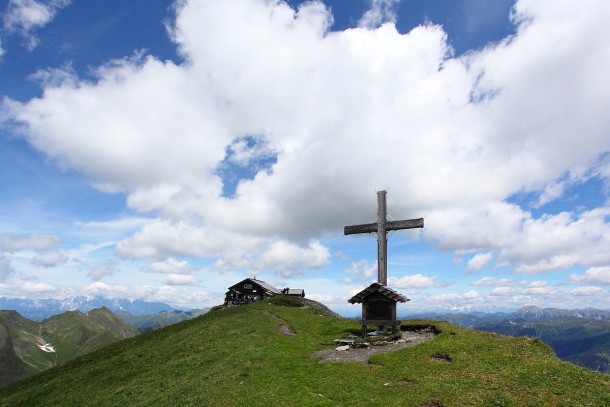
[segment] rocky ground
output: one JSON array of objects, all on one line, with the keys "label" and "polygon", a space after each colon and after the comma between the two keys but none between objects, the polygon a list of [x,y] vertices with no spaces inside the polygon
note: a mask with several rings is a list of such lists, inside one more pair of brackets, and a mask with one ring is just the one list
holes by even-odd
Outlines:
[{"label": "rocky ground", "polygon": [[331,348],[315,352],[310,356],[316,358],[320,358],[320,362],[354,362],[367,363],[369,359],[372,355],[391,352],[416,345],[433,338],[435,334],[429,330],[426,329],[418,331],[409,331],[403,332],[400,339],[393,341],[368,342],[368,346],[360,347],[356,347],[344,344],[340,339],[338,345]]}]

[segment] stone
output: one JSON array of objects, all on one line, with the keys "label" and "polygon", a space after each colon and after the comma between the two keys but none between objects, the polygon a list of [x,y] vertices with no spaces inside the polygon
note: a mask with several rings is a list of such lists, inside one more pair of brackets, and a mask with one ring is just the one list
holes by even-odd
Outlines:
[{"label": "stone", "polygon": [[371,345],[369,344],[371,343],[365,342],[361,343],[354,343],[352,346],[355,348],[367,348]]},{"label": "stone", "polygon": [[336,349],[338,351],[345,351],[349,350],[350,346],[348,345],[345,345],[341,346],[337,346]]}]

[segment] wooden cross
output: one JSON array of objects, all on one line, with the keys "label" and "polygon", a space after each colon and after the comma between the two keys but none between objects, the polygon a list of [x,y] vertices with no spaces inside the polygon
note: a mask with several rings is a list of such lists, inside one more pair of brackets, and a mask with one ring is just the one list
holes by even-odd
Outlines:
[{"label": "wooden cross", "polygon": [[385,286],[387,285],[387,232],[395,230],[418,228],[423,228],[424,224],[423,218],[405,220],[387,221],[386,198],[386,190],[377,191],[378,210],[377,223],[363,224],[344,227],[344,235],[367,233],[376,232],[378,236],[378,283]]}]

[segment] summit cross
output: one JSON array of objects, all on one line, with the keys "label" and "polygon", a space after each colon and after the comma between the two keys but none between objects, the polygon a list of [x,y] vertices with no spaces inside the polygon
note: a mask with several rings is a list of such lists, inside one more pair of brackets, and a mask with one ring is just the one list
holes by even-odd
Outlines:
[{"label": "summit cross", "polygon": [[387,191],[383,190],[377,192],[378,211],[376,223],[364,224],[349,226],[344,226],[344,235],[357,234],[376,232],[378,236],[378,283],[384,286],[387,285],[387,231],[418,228],[423,228],[424,222],[423,218],[414,219],[387,221],[386,196]]}]

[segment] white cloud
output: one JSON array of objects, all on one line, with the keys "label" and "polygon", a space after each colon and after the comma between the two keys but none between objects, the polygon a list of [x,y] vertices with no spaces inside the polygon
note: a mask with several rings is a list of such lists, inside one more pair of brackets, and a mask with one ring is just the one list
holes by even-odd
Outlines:
[{"label": "white cloud", "polygon": [[503,287],[497,287],[493,289],[490,293],[490,295],[495,296],[507,296],[512,295],[515,293],[515,289],[511,287],[501,286]]},{"label": "white cloud", "polygon": [[56,287],[50,284],[45,282],[27,281],[23,281],[16,284],[19,291],[30,294],[38,294],[51,292],[57,289]]},{"label": "white cloud", "polygon": [[0,283],[2,283],[6,281],[13,275],[14,275],[14,270],[11,263],[9,259],[6,258],[4,254],[0,253]]},{"label": "white cloud", "polygon": [[439,285],[435,282],[436,276],[427,276],[420,274],[415,274],[413,275],[406,275],[399,278],[393,277],[392,276],[388,277],[388,282],[389,286],[403,289],[410,288],[429,288],[434,287]]},{"label": "white cloud", "polygon": [[609,295],[607,291],[599,287],[591,286],[584,286],[582,287],[578,287],[571,290],[570,293],[576,296],[587,296],[585,297],[594,296],[605,296]]},{"label": "white cloud", "polygon": [[579,275],[573,274],[569,277],[572,281],[585,282],[594,284],[594,283],[606,285],[610,285],[610,267],[592,267],[585,271],[584,275]]},{"label": "white cloud", "polygon": [[114,298],[127,298],[165,302],[175,306],[183,306],[190,307],[194,304],[199,304],[208,306],[219,305],[212,302],[213,300],[209,294],[199,290],[193,291],[167,286],[154,286],[142,285],[136,286],[114,285],[110,285],[100,282],[96,282],[84,288],[83,292],[87,295],[98,296],[104,296]]},{"label": "white cloud", "polygon": [[67,256],[58,251],[45,251],[36,254],[36,255],[32,260],[32,264],[44,267],[54,267],[60,264],[64,263],[68,260]]},{"label": "white cloud", "polygon": [[368,278],[372,277],[376,275],[378,271],[377,263],[369,263],[367,260],[363,259],[362,260],[351,263],[350,267],[344,270],[344,273],[355,275],[358,275],[363,277]]},{"label": "white cloud", "polygon": [[492,253],[478,253],[470,259],[466,267],[466,272],[473,272],[480,271],[484,267],[491,261],[492,257]]},{"label": "white cloud", "polygon": [[[216,259],[217,270],[266,269],[285,275],[328,264],[329,252],[318,240],[327,233],[340,233],[342,225],[369,218],[374,189],[390,188],[392,213],[427,214],[425,238],[444,250],[462,253],[484,252],[470,260],[473,271],[494,260],[527,275],[576,266],[600,267],[609,265],[610,226],[606,220],[610,207],[536,217],[509,198],[521,192],[538,194],[540,204],[561,196],[562,179],[578,184],[610,149],[607,131],[610,126],[610,83],[607,79],[610,3],[600,0],[576,8],[570,1],[520,0],[515,7],[516,35],[494,46],[454,59],[442,27],[426,25],[401,35],[392,23],[330,33],[331,12],[319,3],[308,3],[296,11],[283,2],[193,0],[181,2],[171,33],[187,63],[181,65],[141,55],[113,61],[97,69],[97,80],[82,81],[67,69],[53,73],[60,80],[44,82],[44,95],[25,103],[5,101],[3,106],[22,127],[27,142],[58,163],[85,173],[106,190],[125,191],[129,208],[157,216],[117,244],[117,254],[129,258],[164,259],[173,256],[194,256]],[[270,168],[260,169],[252,180],[240,180],[233,199],[221,196],[223,181],[218,172],[231,150],[236,164],[250,166],[274,152],[277,161]],[[392,20],[393,1],[372,2],[369,26]],[[250,148],[241,142],[246,135],[257,135],[261,142]],[[401,154],[387,154],[387,146]]]},{"label": "white cloud", "polygon": [[401,0],[369,0],[371,6],[369,10],[367,10],[360,20],[358,25],[361,27],[372,29],[379,27],[383,23],[396,23],[396,13],[395,8],[400,1]]},{"label": "white cloud", "polygon": [[312,269],[319,268],[329,264],[330,253],[327,248],[316,242],[309,243],[305,248],[285,241],[276,241],[269,246],[258,258],[257,262],[254,265],[257,270],[272,270],[277,272],[284,276],[288,276],[304,267]]},{"label": "white cloud", "polygon": [[9,0],[7,7],[4,13],[3,20],[5,29],[11,32],[18,32],[26,41],[26,45],[30,50],[36,47],[38,40],[33,32],[37,29],[46,25],[54,18],[56,13],[61,9],[69,5],[72,0]]},{"label": "white cloud", "polygon": [[513,280],[505,278],[499,279],[494,278],[490,277],[484,277],[472,283],[471,284],[475,286],[507,286],[516,284],[517,283]]},{"label": "white cloud", "polygon": [[13,252],[25,250],[32,250],[40,252],[57,248],[59,245],[59,239],[57,236],[47,235],[5,235],[0,237],[0,250],[8,252]]},{"label": "white cloud", "polygon": [[174,259],[170,257],[164,261],[152,263],[146,267],[145,267],[144,271],[153,273],[178,274],[190,274],[194,272],[193,268],[188,261],[179,261]]},{"label": "white cloud", "polygon": [[87,272],[87,276],[94,281],[98,281],[105,277],[113,275],[117,271],[117,264],[111,261],[103,263],[97,265],[93,267]]},{"label": "white cloud", "polygon": [[546,287],[541,286],[537,287],[525,288],[520,292],[524,295],[530,295],[539,296],[551,295],[555,294],[557,292],[555,288],[551,287]]},{"label": "white cloud", "polygon": [[480,297],[480,294],[475,290],[471,290],[463,294],[457,293],[449,293],[432,296],[430,300],[437,302],[450,302],[455,301],[462,302],[465,300],[470,300],[475,299]]},{"label": "white cloud", "polygon": [[167,284],[170,285],[193,285],[197,283],[198,281],[195,277],[191,275],[177,274],[169,274],[167,277]]}]

